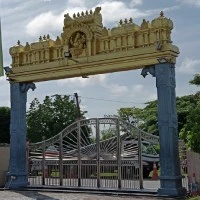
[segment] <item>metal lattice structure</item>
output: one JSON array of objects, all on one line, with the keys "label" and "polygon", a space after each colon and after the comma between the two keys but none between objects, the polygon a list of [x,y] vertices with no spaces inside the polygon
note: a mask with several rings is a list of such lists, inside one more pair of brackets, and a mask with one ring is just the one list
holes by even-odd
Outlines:
[{"label": "metal lattice structure", "polygon": [[[153,148],[151,144],[159,144],[159,137],[147,133],[141,130],[129,123],[116,118],[94,118],[92,119],[84,119],[76,122],[66,128],[58,134],[51,138],[34,144],[29,145],[30,162],[29,167],[29,181],[31,185],[59,185],[69,187],[75,187],[80,186],[84,187],[119,188],[139,189],[143,188],[143,167],[142,163],[144,159],[150,159],[154,162],[158,162],[159,156]],[[148,151],[144,152],[147,147]]]}]

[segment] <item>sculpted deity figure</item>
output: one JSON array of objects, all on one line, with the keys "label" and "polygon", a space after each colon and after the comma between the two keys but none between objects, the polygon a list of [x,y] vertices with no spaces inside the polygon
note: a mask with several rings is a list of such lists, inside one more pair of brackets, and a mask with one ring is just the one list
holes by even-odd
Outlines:
[{"label": "sculpted deity figure", "polygon": [[84,33],[78,32],[77,32],[73,38],[73,35],[70,39],[70,44],[72,48],[81,49],[85,49],[86,47],[86,37]]},{"label": "sculpted deity figure", "polygon": [[75,32],[74,35],[73,33],[69,40],[69,47],[71,51],[72,55],[78,56],[85,55],[86,51],[86,36],[83,32],[77,31],[79,32]]}]

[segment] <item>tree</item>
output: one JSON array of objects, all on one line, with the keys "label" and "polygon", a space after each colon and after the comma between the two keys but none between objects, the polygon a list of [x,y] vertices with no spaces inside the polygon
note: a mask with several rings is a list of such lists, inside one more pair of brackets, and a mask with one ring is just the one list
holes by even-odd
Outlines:
[{"label": "tree", "polygon": [[[44,103],[40,103],[37,98],[34,99],[30,105],[30,109],[27,113],[27,135],[28,139],[32,142],[36,142],[41,141],[44,135],[46,139],[51,137],[57,134],[69,125],[76,121],[77,119],[77,108],[75,103],[74,100],[70,100],[70,97],[65,95],[65,96],[56,95],[55,94],[53,98],[48,96],[46,96],[43,102]],[[83,119],[84,117],[84,113],[85,115],[86,111],[81,111],[81,115]]]},{"label": "tree", "polygon": [[157,101],[154,101],[146,103],[148,105],[144,108],[134,108],[136,107],[130,108],[120,108],[118,111],[120,118],[129,122],[131,117],[135,119],[136,119],[137,123],[134,124],[136,125],[141,129],[155,135],[158,135],[157,118]]},{"label": "tree", "polygon": [[[141,129],[147,132],[155,135],[159,135],[158,127],[157,110],[157,101],[152,101],[147,103],[146,102],[147,106],[144,108],[121,108],[119,109],[118,113],[122,119],[127,120],[132,116],[137,119],[138,122],[139,120],[138,127]],[[187,117],[191,111],[191,110],[195,108],[197,104],[198,98],[196,98],[196,95],[186,95],[188,96],[177,97],[176,100],[177,111],[178,123],[178,132],[180,132],[183,127],[186,123],[187,121]]]},{"label": "tree", "polygon": [[200,153],[200,99],[194,109],[192,109],[187,117],[187,122],[183,127],[181,130],[180,135],[183,140],[184,138],[184,140],[188,147],[189,147],[194,151],[198,153]]},{"label": "tree", "polygon": [[110,129],[102,130],[101,133],[101,139],[102,141],[116,136],[116,128],[108,128]]},{"label": "tree", "polygon": [[[179,138],[183,139],[188,147],[192,149],[194,151],[198,153],[200,153],[200,92],[195,93],[197,94],[192,95],[188,95],[176,98],[176,105],[178,121],[178,128]],[[146,107],[141,109],[139,108],[121,108],[118,112],[121,118],[125,120],[129,119],[131,115],[144,123],[139,124],[139,128],[144,130],[150,133],[158,135],[157,118],[157,101],[151,101],[153,102],[148,102]],[[197,85],[195,86],[200,86],[200,74],[195,74],[194,78],[189,82],[192,84]]]},{"label": "tree", "polygon": [[10,143],[10,127],[9,129],[10,125],[10,108],[8,107],[0,107],[0,143]]},{"label": "tree", "polygon": [[195,74],[194,77],[194,79],[193,79],[188,83],[193,84],[197,86],[200,86],[200,74]]},{"label": "tree", "polygon": [[[186,119],[186,122],[180,132],[180,136],[185,142],[190,149],[198,153],[200,153],[200,92],[198,92],[194,95],[193,102],[193,106],[192,106],[188,115]],[[200,86],[200,74],[195,74],[194,79],[189,82],[197,86]]]}]

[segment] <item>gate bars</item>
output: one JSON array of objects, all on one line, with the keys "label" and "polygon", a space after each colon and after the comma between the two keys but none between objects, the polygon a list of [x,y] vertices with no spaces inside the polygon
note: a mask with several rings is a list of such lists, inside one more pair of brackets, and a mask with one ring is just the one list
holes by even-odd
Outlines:
[{"label": "gate bars", "polygon": [[[132,125],[117,118],[98,118],[96,119],[90,119],[80,120],[74,123],[52,138],[53,139],[44,140],[40,143],[30,144],[30,151],[34,156],[30,157],[31,162],[29,168],[29,180],[31,185],[48,185],[72,187],[91,187],[102,188],[143,189],[143,175],[142,152],[142,139],[146,138],[154,141],[158,138],[147,133],[141,131]],[[102,126],[114,126],[115,136],[105,140],[102,140],[101,136]],[[123,141],[134,139],[136,140],[136,145],[122,146]],[[84,130],[86,130],[94,136],[94,142],[92,143],[90,138],[88,139],[84,134]],[[47,151],[50,147],[56,148],[51,151],[49,157]],[[125,158],[126,153],[129,157]],[[62,139],[67,137],[67,139]]]}]

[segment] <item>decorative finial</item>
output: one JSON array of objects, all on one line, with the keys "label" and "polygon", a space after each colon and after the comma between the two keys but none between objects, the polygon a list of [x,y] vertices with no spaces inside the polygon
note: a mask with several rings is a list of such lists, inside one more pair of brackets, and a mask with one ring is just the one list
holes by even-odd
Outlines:
[{"label": "decorative finial", "polygon": [[42,41],[42,37],[40,35],[39,40],[40,41]]},{"label": "decorative finial", "polygon": [[119,24],[122,25],[123,23],[122,19],[120,19]]},{"label": "decorative finial", "polygon": [[44,34],[43,39],[44,40],[46,40],[46,36]]},{"label": "decorative finial", "polygon": [[126,25],[128,22],[127,18],[126,17],[124,21]]},{"label": "decorative finial", "polygon": [[81,15],[82,16],[84,16],[84,12],[82,10]]},{"label": "decorative finial", "polygon": [[160,17],[164,17],[164,12],[162,10],[160,13]]},{"label": "decorative finial", "polygon": [[20,45],[20,40],[19,41],[18,39],[17,44]]},{"label": "decorative finial", "polygon": [[74,12],[73,17],[74,18],[76,18],[76,14]]},{"label": "decorative finial", "polygon": [[51,35],[47,34],[47,38],[49,41],[50,37],[50,36]]},{"label": "decorative finial", "polygon": [[89,14],[87,10],[85,13],[87,16]]},{"label": "decorative finial", "polygon": [[90,14],[93,14],[93,12],[94,11],[90,10]]},{"label": "decorative finial", "polygon": [[78,11],[77,16],[78,17],[80,17],[80,13]]},{"label": "decorative finial", "polygon": [[131,19],[130,17],[129,22],[132,23],[133,21],[132,17]]}]

